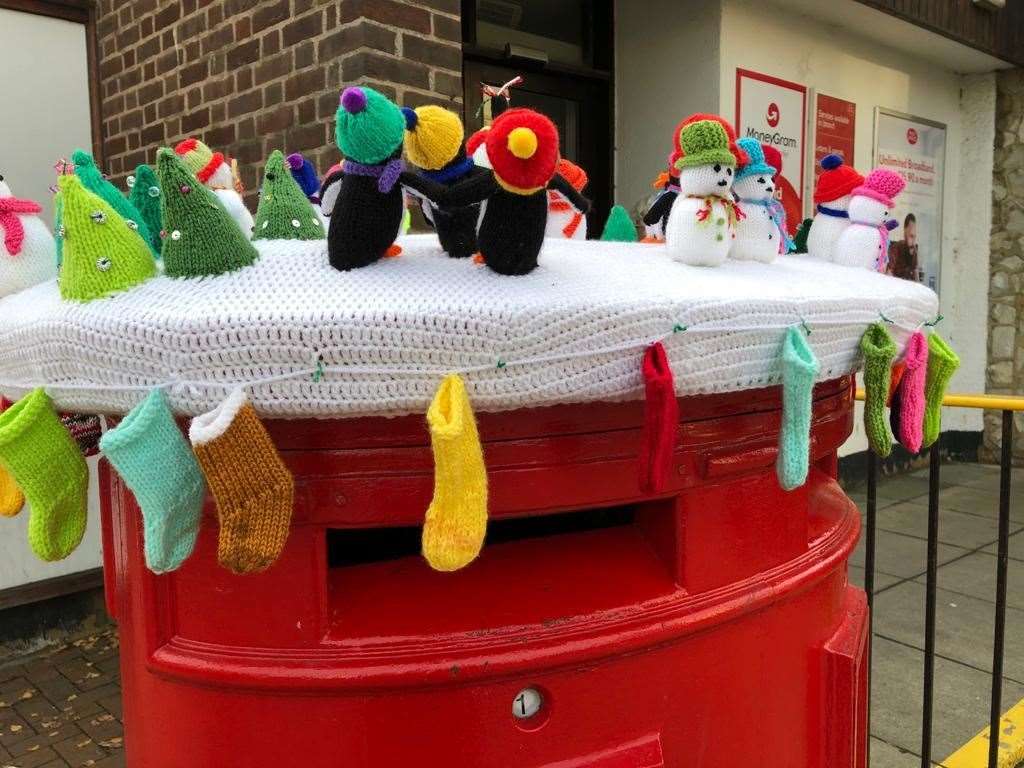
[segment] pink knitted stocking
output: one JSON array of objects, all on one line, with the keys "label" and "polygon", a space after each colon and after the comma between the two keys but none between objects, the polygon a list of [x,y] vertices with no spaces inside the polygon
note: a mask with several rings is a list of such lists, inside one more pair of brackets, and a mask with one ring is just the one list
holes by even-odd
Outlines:
[{"label": "pink knitted stocking", "polygon": [[925,405],[925,385],[928,356],[928,346],[925,336],[918,330],[909,338],[904,356],[906,367],[900,383],[900,408],[899,439],[905,448],[913,453],[917,453],[921,448],[923,436],[923,424]]}]

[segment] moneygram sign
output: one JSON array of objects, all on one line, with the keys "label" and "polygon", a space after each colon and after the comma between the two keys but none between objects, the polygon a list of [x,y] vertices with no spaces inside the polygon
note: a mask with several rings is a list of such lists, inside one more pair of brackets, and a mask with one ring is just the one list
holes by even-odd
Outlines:
[{"label": "moneygram sign", "polygon": [[806,143],[806,90],[804,86],[764,74],[737,68],[736,81],[736,126],[738,136],[752,138],[761,143],[776,147],[783,156],[782,177],[778,184],[790,227],[793,231],[803,218],[804,158]]}]

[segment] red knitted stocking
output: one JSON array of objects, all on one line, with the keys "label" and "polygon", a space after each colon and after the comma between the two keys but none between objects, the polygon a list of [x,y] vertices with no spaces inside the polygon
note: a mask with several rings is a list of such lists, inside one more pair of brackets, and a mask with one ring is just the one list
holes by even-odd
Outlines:
[{"label": "red knitted stocking", "polygon": [[645,386],[645,396],[644,425],[639,458],[639,477],[641,490],[646,493],[656,493],[662,491],[665,486],[675,444],[678,425],[678,409],[672,372],[663,345],[659,341],[648,347],[643,357],[642,370]]}]

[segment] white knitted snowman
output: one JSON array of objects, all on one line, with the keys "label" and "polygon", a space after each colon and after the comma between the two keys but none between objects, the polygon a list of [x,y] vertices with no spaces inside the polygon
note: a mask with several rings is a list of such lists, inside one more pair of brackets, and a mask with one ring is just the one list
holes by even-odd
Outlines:
[{"label": "white knitted snowman", "polygon": [[245,205],[240,193],[241,188],[237,178],[237,169],[233,161],[229,162],[222,153],[213,151],[202,142],[192,138],[179,142],[174,151],[201,183],[209,189],[213,191],[231,217],[247,237],[251,237],[254,224],[253,216]]},{"label": "white knitted snowman", "polygon": [[850,223],[840,236],[833,249],[833,261],[842,265],[859,267],[885,272],[888,261],[888,245],[894,199],[906,185],[904,179],[896,172],[878,167],[869,173],[863,184],[853,190],[849,209]]},{"label": "white knitted snowman", "polygon": [[835,154],[830,154],[821,159],[822,172],[818,177],[814,194],[816,209],[807,240],[807,251],[809,255],[824,260],[831,260],[833,248],[842,233],[849,225],[849,206],[852,190],[864,183],[864,178],[853,168],[844,164],[842,158]]},{"label": "white knitted snowman", "polygon": [[34,202],[13,197],[9,187],[0,174],[0,277],[0,298],[56,277],[56,245],[52,235],[39,216],[41,207]]},{"label": "white knitted snowman", "polygon": [[748,155],[749,161],[737,170],[733,187],[742,216],[736,223],[736,236],[732,243],[729,255],[733,259],[771,262],[780,251],[780,243],[786,243],[786,235],[782,232],[776,212],[775,189],[773,178],[777,170],[766,162],[762,146],[756,139],[744,137],[738,140],[737,145]]},{"label": "white knitted snowman", "polygon": [[[585,215],[573,206],[566,196],[557,190],[548,190],[548,214],[544,237],[549,238],[587,240],[587,221]],[[560,158],[555,171],[568,181],[578,192],[582,192],[588,181],[586,172],[580,167],[564,158]]]},{"label": "white knitted snowman", "polygon": [[683,127],[678,136],[682,155],[678,161],[680,192],[673,203],[665,228],[666,246],[671,257],[685,264],[699,266],[718,266],[726,260],[735,232],[736,220],[739,214],[731,190],[736,159],[729,148],[729,137],[723,125],[715,120],[698,120]]}]

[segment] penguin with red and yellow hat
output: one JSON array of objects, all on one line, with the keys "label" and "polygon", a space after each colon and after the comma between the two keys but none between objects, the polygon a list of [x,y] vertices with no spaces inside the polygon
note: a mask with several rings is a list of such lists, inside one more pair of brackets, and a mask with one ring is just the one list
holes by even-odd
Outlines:
[{"label": "penguin with red and yellow hat", "polygon": [[559,145],[557,129],[547,117],[530,109],[516,108],[502,113],[493,123],[485,135],[486,156],[491,166],[491,173],[477,175],[448,189],[442,202],[447,205],[468,205],[480,202],[482,211],[477,231],[478,248],[485,264],[493,270],[503,275],[521,275],[529,273],[537,266],[539,253],[543,245],[548,213],[548,188],[558,191],[578,210],[585,214],[591,203],[557,172]]}]

